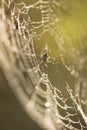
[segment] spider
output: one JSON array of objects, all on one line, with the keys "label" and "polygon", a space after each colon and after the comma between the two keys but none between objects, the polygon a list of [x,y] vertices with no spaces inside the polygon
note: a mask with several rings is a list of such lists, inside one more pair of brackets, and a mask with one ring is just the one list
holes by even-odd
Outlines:
[{"label": "spider", "polygon": [[43,63],[44,62],[48,61],[47,60],[47,56],[48,57],[47,53],[44,53],[42,56]]}]

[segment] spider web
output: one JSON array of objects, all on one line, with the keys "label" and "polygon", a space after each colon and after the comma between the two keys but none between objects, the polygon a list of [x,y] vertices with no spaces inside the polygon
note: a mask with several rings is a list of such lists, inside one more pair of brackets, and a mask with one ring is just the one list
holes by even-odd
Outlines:
[{"label": "spider web", "polygon": [[[3,31],[3,35],[1,32],[0,41],[0,65],[3,70],[4,73],[11,88],[24,108],[27,113],[34,120],[42,127],[46,129],[52,130],[56,130],[58,129],[62,130],[66,130],[67,128],[73,130],[86,130],[87,128],[87,118],[80,106],[77,102],[68,84],[66,82],[66,88],[68,95],[67,99],[64,97],[62,91],[61,91],[51,84],[48,74],[44,72],[40,69],[40,64],[38,64],[38,62],[34,47],[34,38],[39,39],[43,36],[46,31],[49,31],[53,37],[57,30],[54,25],[54,17],[58,22],[58,18],[56,16],[58,13],[55,8],[58,8],[60,4],[60,1],[55,0],[49,1],[51,0],[37,0],[32,4],[30,3],[27,7],[25,3],[16,3],[13,1],[9,1],[7,5],[6,1],[2,2],[2,6],[0,16],[0,33],[2,29]],[[63,44],[62,36],[59,33],[56,33],[55,39],[58,43],[58,38],[61,36],[61,41],[60,50]],[[39,20],[33,18],[32,15],[32,10],[36,12],[40,15],[40,16]],[[71,72],[72,72],[70,68],[64,61],[64,60],[61,54],[61,56],[62,62],[66,69],[67,69]],[[9,10],[9,16],[5,14],[5,10]],[[51,30],[50,28],[51,25]]]}]

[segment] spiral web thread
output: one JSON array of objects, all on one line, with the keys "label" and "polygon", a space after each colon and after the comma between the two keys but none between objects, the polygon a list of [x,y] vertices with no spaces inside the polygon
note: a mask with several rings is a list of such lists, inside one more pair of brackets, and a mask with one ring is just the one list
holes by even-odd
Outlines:
[{"label": "spiral web thread", "polygon": [[[23,3],[17,4],[13,1],[9,1],[7,5],[6,1],[2,2],[2,7],[0,13],[0,65],[3,70],[4,73],[9,84],[9,85],[24,108],[27,113],[34,120],[42,127],[46,129],[53,130],[66,130],[67,128],[73,130],[86,130],[87,128],[87,118],[86,116],[79,105],[76,101],[67,83],[66,82],[66,87],[68,94],[68,98],[64,98],[62,92],[57,88],[53,87],[48,78],[48,74],[45,73],[40,70],[38,62],[36,56],[34,48],[34,38],[41,38],[39,37],[43,35],[44,32],[49,30],[50,22],[52,20],[51,24],[53,24],[52,18],[52,15],[50,19],[50,11],[53,12],[51,4],[54,4],[52,6],[59,6],[59,3],[55,0],[52,1],[52,3],[49,0],[37,0],[39,1],[31,5],[27,6]],[[27,12],[28,14],[30,8],[40,8],[41,10],[42,18],[40,22],[32,22],[29,16],[26,22],[25,18],[21,15],[27,15]],[[42,25],[43,29],[42,32],[38,35],[36,29],[41,27]],[[10,17],[5,15],[5,8],[9,10],[10,12]],[[54,18],[56,16],[54,15],[53,15]],[[21,6],[20,10],[19,6]],[[3,34],[2,32],[3,29]],[[67,103],[69,102],[70,104]]]}]

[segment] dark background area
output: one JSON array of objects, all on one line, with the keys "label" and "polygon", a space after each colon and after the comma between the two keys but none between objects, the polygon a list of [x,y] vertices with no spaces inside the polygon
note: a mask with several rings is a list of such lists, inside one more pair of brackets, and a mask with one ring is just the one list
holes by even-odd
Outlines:
[{"label": "dark background area", "polygon": [[10,88],[0,68],[0,130],[42,130],[36,123],[31,120],[31,119],[25,112],[22,108],[20,104],[17,100]]}]

